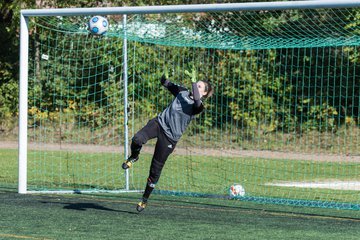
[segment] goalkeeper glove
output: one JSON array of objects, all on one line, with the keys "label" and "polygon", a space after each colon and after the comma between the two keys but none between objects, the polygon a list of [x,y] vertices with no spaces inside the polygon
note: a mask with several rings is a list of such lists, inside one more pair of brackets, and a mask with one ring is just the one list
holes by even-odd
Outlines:
[{"label": "goalkeeper glove", "polygon": [[168,78],[169,77],[168,74],[168,70],[166,67],[164,73],[162,76],[160,80],[161,80],[161,83],[162,85],[166,83],[165,82]]},{"label": "goalkeeper glove", "polygon": [[191,78],[191,82],[194,83],[196,83],[197,82],[196,71],[194,67],[193,66],[191,73],[187,70],[185,70],[185,74]]}]

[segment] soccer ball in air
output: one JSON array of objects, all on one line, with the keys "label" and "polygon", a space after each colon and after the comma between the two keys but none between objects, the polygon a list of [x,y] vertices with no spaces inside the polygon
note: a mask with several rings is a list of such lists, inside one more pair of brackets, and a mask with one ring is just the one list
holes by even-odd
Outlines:
[{"label": "soccer ball in air", "polygon": [[235,184],[231,186],[229,190],[230,196],[230,197],[234,197],[245,196],[245,190],[242,185],[238,184]]},{"label": "soccer ball in air", "polygon": [[109,26],[108,20],[105,18],[101,16],[95,16],[91,18],[88,23],[88,28],[91,33],[97,35],[101,35],[105,34],[108,30]]}]

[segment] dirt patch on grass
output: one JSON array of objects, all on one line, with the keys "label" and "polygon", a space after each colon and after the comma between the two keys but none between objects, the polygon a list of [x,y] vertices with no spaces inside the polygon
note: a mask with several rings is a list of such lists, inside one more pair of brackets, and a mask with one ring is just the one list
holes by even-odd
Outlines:
[{"label": "dirt patch on grass", "polygon": [[[204,148],[202,149],[190,147],[177,147],[174,152],[174,154],[181,155],[198,155],[220,157],[249,157],[269,159],[292,160],[324,161],[329,162],[360,162],[360,156],[348,155],[333,155],[300,153],[286,152],[259,150],[247,150],[225,149],[218,149]],[[119,153],[124,153],[124,146],[108,146],[100,145],[78,144],[73,144],[39,143],[28,143],[28,149],[31,150],[64,151],[74,151],[92,153],[110,152]],[[7,149],[17,149],[19,144],[15,141],[0,141],[0,148]],[[152,154],[154,150],[154,146],[145,145],[142,151],[147,153]]]}]

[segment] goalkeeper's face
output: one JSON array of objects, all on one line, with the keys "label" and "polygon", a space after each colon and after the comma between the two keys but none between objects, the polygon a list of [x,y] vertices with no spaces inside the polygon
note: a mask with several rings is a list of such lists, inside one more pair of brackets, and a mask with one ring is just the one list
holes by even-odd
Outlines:
[{"label": "goalkeeper's face", "polygon": [[197,87],[199,91],[200,96],[202,99],[202,97],[207,95],[206,86],[206,85],[203,81],[199,81],[195,84],[197,84]]}]

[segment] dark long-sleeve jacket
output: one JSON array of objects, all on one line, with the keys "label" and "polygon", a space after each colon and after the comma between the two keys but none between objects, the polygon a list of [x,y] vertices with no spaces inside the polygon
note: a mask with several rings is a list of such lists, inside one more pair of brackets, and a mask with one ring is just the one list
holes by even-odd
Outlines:
[{"label": "dark long-sleeve jacket", "polygon": [[199,114],[203,111],[204,107],[200,98],[199,90],[194,82],[192,85],[192,93],[187,89],[183,87],[173,83],[168,80],[162,79],[161,83],[165,87],[172,93],[175,97],[171,103],[167,107],[163,112],[158,115],[158,120],[162,128],[167,136],[174,141],[178,141],[195,115]]}]

